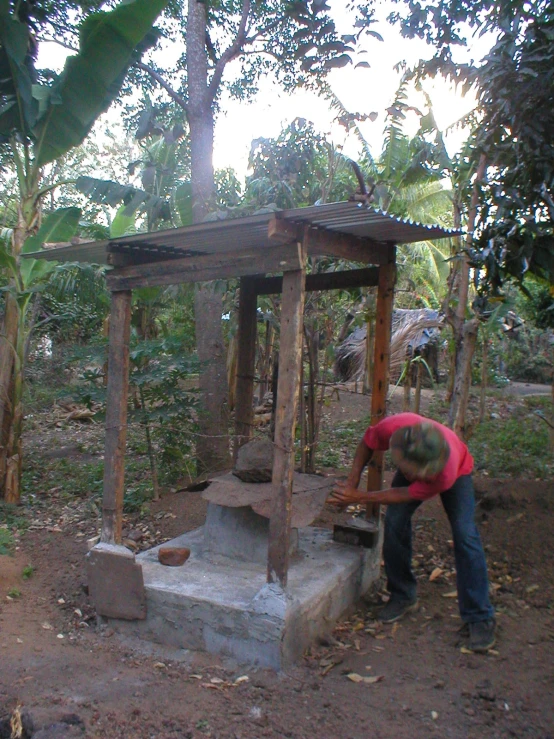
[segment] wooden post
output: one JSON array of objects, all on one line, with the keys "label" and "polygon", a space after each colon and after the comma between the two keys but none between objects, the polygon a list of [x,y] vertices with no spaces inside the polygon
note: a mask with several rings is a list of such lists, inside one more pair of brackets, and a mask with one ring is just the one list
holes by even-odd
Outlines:
[{"label": "wooden post", "polygon": [[[394,289],[396,278],[396,247],[391,245],[390,261],[380,267],[376,311],[375,343],[373,377],[373,383],[371,399],[371,424],[374,424],[386,416],[386,403],[389,384],[391,329],[394,294]],[[368,468],[367,482],[369,491],[376,491],[382,489],[383,477],[383,452],[375,452]],[[380,505],[369,505],[366,515],[368,519],[373,518],[379,521]]]},{"label": "wooden post", "polygon": [[257,296],[255,288],[255,278],[243,277],[240,281],[238,320],[237,372],[236,377],[235,404],[235,439],[234,452],[235,460],[239,448],[250,439],[253,422],[253,405],[255,361],[257,326]]},{"label": "wooden post", "polygon": [[127,424],[127,403],[129,380],[129,352],[131,301],[131,291],[119,291],[111,293],[111,307],[109,335],[108,378],[106,410],[106,422],[101,542],[120,545],[121,537],[124,486],[124,470]]},{"label": "wooden post", "polygon": [[289,559],[293,473],[294,469],[294,439],[298,404],[302,350],[303,317],[305,293],[306,238],[298,245],[301,269],[284,273],[281,310],[279,368],[274,442],[275,447],[272,482],[275,494],[269,528],[268,565],[267,579],[269,583],[278,582],[284,588],[287,583]]}]

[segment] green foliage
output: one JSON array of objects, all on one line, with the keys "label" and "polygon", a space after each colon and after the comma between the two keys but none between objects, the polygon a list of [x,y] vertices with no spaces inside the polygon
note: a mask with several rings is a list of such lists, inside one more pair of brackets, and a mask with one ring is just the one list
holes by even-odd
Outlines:
[{"label": "green foliage", "polygon": [[554,466],[549,446],[549,426],[537,416],[537,411],[542,412],[548,417],[551,411],[551,403],[549,398],[526,398],[522,404],[513,404],[509,417],[490,418],[477,426],[468,444],[471,452],[474,457],[477,470],[485,470],[492,477],[500,478],[513,476],[518,477],[551,479],[554,472]]},{"label": "green foliage", "polygon": [[547,334],[536,329],[528,328],[519,331],[516,338],[504,342],[500,349],[504,374],[512,380],[525,382],[549,384],[552,380],[553,367],[552,362],[552,348]]},{"label": "green foliage", "polygon": [[16,16],[10,14],[8,3],[0,5],[0,69],[4,70],[2,88],[3,106],[0,116],[0,133],[9,138],[16,132],[32,139],[37,145],[35,152],[35,167],[39,168],[61,156],[84,140],[98,116],[107,109],[118,93],[128,68],[136,57],[137,49],[145,41],[154,21],[166,4],[166,0],[132,0],[109,12],[93,13],[86,18],[81,27],[79,53],[68,58],[63,72],[51,86],[39,84],[33,62],[31,29]]},{"label": "green foliage", "polygon": [[516,298],[516,312],[527,322],[540,329],[554,329],[554,291],[548,283],[529,276],[524,282],[523,285],[525,292],[519,292]]},{"label": "green foliage", "polygon": [[131,360],[133,368],[131,375],[131,383],[139,389],[140,405],[130,411],[131,418],[138,420],[141,424],[152,428],[154,438],[158,446],[161,465],[166,481],[182,471],[181,466],[183,462],[191,453],[193,446],[192,435],[195,429],[193,415],[197,408],[196,392],[192,390],[186,390],[185,386],[191,375],[197,374],[200,368],[198,360],[183,351],[182,343],[178,337],[170,337],[159,340],[143,341],[131,350]]},{"label": "green foliage", "polygon": [[58,267],[51,277],[41,296],[40,308],[41,324],[36,330],[37,335],[47,337],[58,343],[69,342],[87,342],[92,340],[100,331],[109,311],[109,296],[105,284],[104,269],[92,265],[67,263]]},{"label": "green foliage", "polygon": [[327,145],[323,136],[315,132],[312,122],[299,118],[283,129],[276,139],[258,138],[252,142],[249,159],[249,167],[253,174],[247,177],[245,199],[261,207],[271,205],[278,208],[291,208],[314,203],[321,196],[316,170],[327,157]]},{"label": "green foliage", "polygon": [[[325,424],[322,429],[321,436],[316,457],[317,467],[345,468],[350,466],[355,449],[370,423],[370,416],[362,412],[359,419],[336,426],[332,424]],[[360,405],[364,402],[365,396],[361,396]]]},{"label": "green foliage", "polygon": [[[440,5],[425,0],[415,3],[409,2],[410,13],[401,10],[393,15],[407,37],[420,36],[435,46],[435,58],[419,66],[419,75],[440,73],[455,80],[477,85],[479,100],[479,114],[475,121],[474,146],[470,161],[475,168],[480,156],[487,156],[488,180],[481,187],[479,230],[471,254],[472,266],[483,272],[479,287],[480,293],[498,294],[507,280],[514,279],[521,282],[526,274],[531,273],[551,282],[554,278],[554,153],[551,132],[554,128],[553,94],[554,90],[554,12],[552,4],[546,0],[510,0],[448,3]],[[453,47],[467,43],[468,35],[462,32],[463,23],[479,32],[493,34],[496,43],[480,65],[454,65],[452,56]]]},{"label": "green foliage", "polygon": [[21,595],[21,591],[17,588],[16,587],[12,587],[7,593],[8,597],[13,599],[17,599],[22,596]]},{"label": "green foliage", "polygon": [[15,543],[14,541],[13,534],[6,528],[0,526],[0,555],[12,555],[14,550]]},{"label": "green foliage", "polygon": [[35,568],[31,565],[29,564],[24,567],[22,572],[22,576],[23,580],[30,580],[33,575],[35,571]]},{"label": "green foliage", "polygon": [[[130,352],[131,365],[130,378],[129,419],[136,427],[149,430],[153,441],[154,451],[160,472],[160,482],[171,482],[183,473],[183,467],[189,466],[193,447],[196,428],[194,418],[197,412],[197,392],[190,379],[196,377],[200,367],[198,360],[187,348],[187,342],[177,334],[162,338],[137,341],[136,336]],[[85,385],[77,390],[80,400],[89,405],[93,403],[105,404],[106,388],[101,382],[103,365],[105,360],[105,343],[96,345],[95,351],[83,348],[76,355],[80,363],[88,367],[83,374]],[[136,502],[128,504],[139,508],[151,493],[151,484],[147,479],[143,485],[136,483],[128,485],[130,497]],[[144,435],[136,447],[142,455],[148,452]],[[94,362],[98,369],[90,368]]]}]

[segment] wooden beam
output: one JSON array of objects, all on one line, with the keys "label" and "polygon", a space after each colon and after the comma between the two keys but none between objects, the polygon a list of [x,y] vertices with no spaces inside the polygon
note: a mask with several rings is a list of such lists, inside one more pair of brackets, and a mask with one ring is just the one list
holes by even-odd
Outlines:
[{"label": "wooden beam", "polygon": [[112,270],[107,276],[108,287],[112,290],[126,290],[141,287],[158,286],[190,282],[198,282],[293,270],[298,270],[300,266],[298,245],[294,243],[265,249],[257,248],[231,252],[168,260],[152,264],[136,265]]},{"label": "wooden beam", "polygon": [[[377,286],[379,277],[379,267],[369,267],[361,269],[348,271],[310,274],[306,276],[306,292],[339,289],[344,289],[371,286]],[[258,295],[280,294],[282,291],[283,277],[270,277],[256,279],[255,288]]]},{"label": "wooden beam", "polygon": [[[305,227],[304,232],[309,256],[332,256],[362,263],[379,265],[387,263],[392,247],[388,244],[316,227]],[[268,228],[268,236],[271,241],[283,244],[291,242],[297,238],[299,224],[274,217],[270,222]]]},{"label": "wooden beam", "polygon": [[240,291],[239,295],[237,352],[238,352],[235,401],[235,441],[234,450],[235,460],[239,448],[250,439],[254,416],[253,405],[255,362],[257,327],[257,297],[255,287],[255,277],[243,277],[240,281]]},{"label": "wooden beam", "polygon": [[269,221],[268,228],[268,237],[271,242],[283,244],[297,242],[302,239],[302,228],[292,221],[287,221],[274,217]]},{"label": "wooden beam", "polygon": [[127,402],[129,379],[129,353],[131,302],[131,291],[112,292],[109,333],[108,376],[106,411],[106,424],[105,443],[101,542],[121,544],[121,534],[124,487],[124,465],[127,425]]},{"label": "wooden beam", "polygon": [[267,579],[269,583],[278,582],[282,587],[286,587],[289,563],[293,473],[294,469],[294,441],[299,392],[305,286],[306,243],[304,239],[301,245],[301,269],[284,273],[281,308],[279,369],[275,423],[273,475],[272,480],[275,493],[269,528],[268,565]]},{"label": "wooden beam", "polygon": [[[373,380],[371,400],[371,422],[372,426],[386,416],[386,403],[389,385],[391,333],[392,316],[394,297],[394,288],[396,280],[396,248],[390,245],[390,261],[379,268],[379,279],[376,309],[376,321],[374,339],[374,353]],[[368,467],[367,483],[369,492],[382,489],[383,481],[383,452],[376,451]],[[369,505],[367,512],[367,518],[373,518],[379,521],[380,511],[380,505]]]}]

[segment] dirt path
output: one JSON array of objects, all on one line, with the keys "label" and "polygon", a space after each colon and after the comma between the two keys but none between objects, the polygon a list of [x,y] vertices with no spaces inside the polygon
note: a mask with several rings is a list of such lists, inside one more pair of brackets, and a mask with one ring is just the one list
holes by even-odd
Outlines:
[{"label": "dirt path", "polygon": [[[15,557],[0,556],[0,718],[19,704],[28,709],[39,727],[67,718],[49,739],[79,736],[89,739],[199,739],[206,736],[227,739],[274,737],[341,739],[426,739],[431,736],[457,739],[507,737],[554,737],[554,537],[554,500],[549,482],[476,478],[479,495],[478,517],[486,549],[499,627],[499,645],[485,657],[464,653],[455,597],[454,566],[449,527],[438,500],[429,501],[417,511],[415,522],[415,565],[419,583],[420,609],[398,625],[378,626],[373,619],[376,606],[382,602],[383,582],[351,618],[340,623],[327,643],[314,646],[299,665],[281,674],[247,668],[207,655],[156,651],[121,642],[110,630],[98,625],[86,592],[84,561],[87,539],[96,532],[98,521],[85,515],[84,502],[60,497],[56,491],[43,495],[43,507],[34,511],[30,529],[20,537]],[[126,527],[144,529],[144,542],[159,541],[203,522],[205,506],[198,493],[175,493],[153,506],[149,519],[128,519]],[[341,399],[340,411],[350,418],[360,407],[360,398]],[[352,673],[381,678],[373,684],[355,683],[347,676]],[[22,580],[23,569],[30,564],[35,568],[28,580]],[[329,526],[335,514],[326,512],[319,524]]]}]

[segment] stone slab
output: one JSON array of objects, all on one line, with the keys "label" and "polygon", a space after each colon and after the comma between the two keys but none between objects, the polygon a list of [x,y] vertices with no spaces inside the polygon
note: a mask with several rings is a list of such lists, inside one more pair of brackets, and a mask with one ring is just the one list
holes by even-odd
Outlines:
[{"label": "stone slab", "polygon": [[93,547],[87,555],[86,561],[89,592],[97,613],[103,616],[130,620],[146,618],[146,599],[142,567],[135,559],[135,555],[125,547],[100,543]]},{"label": "stone slab", "polygon": [[[268,552],[269,520],[255,512],[250,506],[234,507],[221,506],[210,502],[207,509],[206,521],[204,527],[203,550],[205,555],[223,555],[234,559],[240,562],[256,562],[263,566],[267,561]],[[290,555],[296,552],[298,544],[298,529],[292,529],[290,540]]]},{"label": "stone slab", "polygon": [[[243,482],[230,472],[210,479],[210,485],[202,494],[203,498],[212,503],[231,508],[249,506],[257,513],[266,518],[270,518],[275,489],[271,483],[253,483]],[[320,513],[335,483],[335,479],[295,472],[293,476],[293,486],[291,524],[292,528],[303,528],[310,525]]]},{"label": "stone slab", "polygon": [[319,635],[328,634],[340,617],[353,608],[379,574],[380,547],[370,550],[333,542],[331,530],[308,528],[299,531],[298,551],[291,560],[286,591],[266,583],[266,565],[250,562],[239,563],[227,557],[214,555],[207,559],[204,554],[204,533],[202,528],[176,538],[169,545],[190,547],[192,555],[182,568],[165,568],[157,561],[157,548],[142,553],[136,558],[142,564],[147,602],[147,618],[143,621],[111,620],[112,627],[127,636],[136,637],[179,649],[200,650],[229,657],[238,662],[281,670],[298,660]]}]

